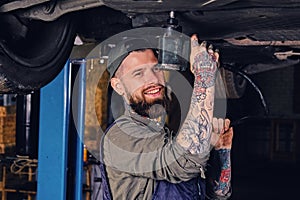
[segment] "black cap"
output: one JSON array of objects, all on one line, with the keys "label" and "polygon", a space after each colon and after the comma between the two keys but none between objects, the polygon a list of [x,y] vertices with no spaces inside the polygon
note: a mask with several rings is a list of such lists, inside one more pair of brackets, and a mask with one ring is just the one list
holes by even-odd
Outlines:
[{"label": "black cap", "polygon": [[116,46],[111,49],[108,55],[107,69],[110,75],[110,79],[111,79],[117,70],[124,59],[128,56],[130,52],[145,49],[152,49],[153,47],[147,39],[141,38],[123,38]]}]

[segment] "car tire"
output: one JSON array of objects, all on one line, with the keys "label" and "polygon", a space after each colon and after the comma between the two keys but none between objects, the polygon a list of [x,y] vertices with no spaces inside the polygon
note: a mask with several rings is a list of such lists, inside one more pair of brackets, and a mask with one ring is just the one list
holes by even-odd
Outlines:
[{"label": "car tire", "polygon": [[234,99],[241,98],[244,94],[247,84],[247,80],[243,77],[233,72],[228,70],[224,70],[223,73],[224,80],[226,80],[226,92],[227,98]]},{"label": "car tire", "polygon": [[22,20],[13,15],[5,15],[7,16],[1,17],[0,26],[8,28],[0,34],[0,93],[27,93],[39,89],[51,81],[61,71],[69,56],[73,46],[75,35],[75,27],[69,16],[64,16],[54,21],[48,22],[33,20]]},{"label": "car tire", "polygon": [[216,81],[216,98],[220,98],[222,99],[226,98],[231,99],[237,99],[242,97],[243,96],[247,86],[247,80],[245,79],[241,76],[231,71],[227,70],[223,68],[220,68],[220,74],[221,78],[218,78]]}]

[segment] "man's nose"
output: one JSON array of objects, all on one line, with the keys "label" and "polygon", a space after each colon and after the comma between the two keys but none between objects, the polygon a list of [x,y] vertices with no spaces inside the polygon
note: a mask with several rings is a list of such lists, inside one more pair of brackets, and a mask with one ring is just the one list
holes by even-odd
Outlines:
[{"label": "man's nose", "polygon": [[159,83],[159,73],[157,73],[152,70],[148,70],[148,72],[145,78],[146,79],[146,83],[149,84],[153,83],[154,84]]}]

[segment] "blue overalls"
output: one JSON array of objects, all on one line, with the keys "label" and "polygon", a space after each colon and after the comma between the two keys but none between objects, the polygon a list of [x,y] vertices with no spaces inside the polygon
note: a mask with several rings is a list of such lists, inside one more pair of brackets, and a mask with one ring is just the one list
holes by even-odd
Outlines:
[{"label": "blue overalls", "polygon": [[[204,200],[205,198],[205,180],[202,179],[197,177],[188,181],[175,184],[163,180],[157,181],[157,184],[153,194],[152,200]],[[110,200],[112,199],[105,171],[105,169],[104,165],[101,161],[100,168],[102,180],[103,200]]]}]

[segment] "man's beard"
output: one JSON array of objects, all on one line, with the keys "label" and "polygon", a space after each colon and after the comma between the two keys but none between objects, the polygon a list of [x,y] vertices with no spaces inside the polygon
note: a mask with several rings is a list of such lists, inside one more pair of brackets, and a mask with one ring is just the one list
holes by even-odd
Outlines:
[{"label": "man's beard", "polygon": [[157,99],[153,101],[150,102],[146,100],[147,99],[143,96],[142,98],[144,99],[134,99],[131,95],[129,99],[131,108],[138,114],[142,116],[151,118],[152,119],[164,116],[167,114],[168,100],[165,94],[165,87],[163,90],[163,95],[162,99]]}]

